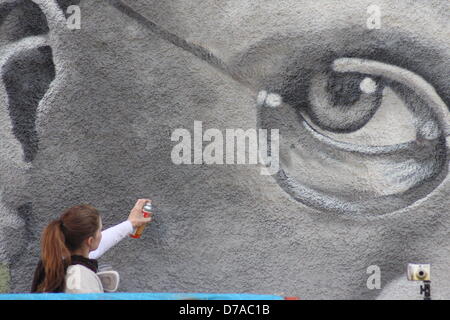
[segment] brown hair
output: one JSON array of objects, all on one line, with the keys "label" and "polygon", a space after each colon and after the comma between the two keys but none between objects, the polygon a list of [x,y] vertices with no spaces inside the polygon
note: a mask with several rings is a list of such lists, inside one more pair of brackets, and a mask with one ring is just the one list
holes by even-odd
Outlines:
[{"label": "brown hair", "polygon": [[41,241],[41,259],[44,269],[45,275],[44,280],[38,285],[37,292],[52,292],[58,288],[64,288],[65,276],[66,269],[71,264],[71,252],[80,248],[83,241],[87,238],[94,236],[100,225],[100,216],[98,210],[91,205],[84,204],[72,207],[66,210],[59,219],[52,221],[45,229],[42,234]]}]

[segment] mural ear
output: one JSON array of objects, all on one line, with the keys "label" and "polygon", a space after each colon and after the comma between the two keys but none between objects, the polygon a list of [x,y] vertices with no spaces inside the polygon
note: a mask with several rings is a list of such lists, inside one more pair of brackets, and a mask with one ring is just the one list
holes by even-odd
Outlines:
[{"label": "mural ear", "polygon": [[[49,89],[50,84],[55,77],[55,65],[49,39],[52,31],[65,23],[64,17],[55,3],[51,0],[0,0],[0,182],[0,291],[9,291],[9,283],[17,282],[22,277],[23,273],[12,274],[8,270],[20,265],[19,258],[24,252],[31,252],[29,248],[31,235],[29,225],[33,224],[32,220],[32,204],[30,186],[30,175],[31,163],[34,159],[38,150],[38,136],[36,128],[36,122],[39,103]],[[6,285],[2,287],[2,282],[6,281]]]},{"label": "mural ear", "polygon": [[8,1],[0,3],[0,98],[1,112],[0,116],[6,123],[10,122],[10,128],[14,137],[20,142],[23,152],[22,161],[31,162],[35,157],[38,147],[38,140],[35,128],[36,114],[39,102],[47,91],[51,82],[55,77],[55,67],[53,61],[51,47],[47,44],[48,24],[45,16],[37,4],[28,0],[20,0],[16,1]]}]

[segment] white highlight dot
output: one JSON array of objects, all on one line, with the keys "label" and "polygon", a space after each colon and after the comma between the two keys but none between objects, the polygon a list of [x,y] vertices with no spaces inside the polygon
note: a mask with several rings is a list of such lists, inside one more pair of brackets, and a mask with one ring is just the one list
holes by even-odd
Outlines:
[{"label": "white highlight dot", "polygon": [[363,79],[360,84],[360,90],[365,93],[367,94],[371,94],[375,92],[377,88],[377,84],[376,83],[372,78],[368,77],[367,77]]},{"label": "white highlight dot", "polygon": [[262,106],[265,102],[267,97],[267,91],[263,90],[259,92],[257,98],[257,104],[258,106]]},{"label": "white highlight dot", "polygon": [[268,93],[266,100],[266,104],[271,107],[277,107],[282,104],[282,99],[280,95],[279,94],[271,93],[269,95]]}]

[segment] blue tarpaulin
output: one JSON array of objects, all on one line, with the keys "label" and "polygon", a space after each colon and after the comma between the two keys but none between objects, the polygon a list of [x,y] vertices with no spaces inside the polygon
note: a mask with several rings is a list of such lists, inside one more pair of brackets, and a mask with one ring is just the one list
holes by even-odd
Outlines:
[{"label": "blue tarpaulin", "polygon": [[32,293],[0,294],[0,300],[283,300],[285,297],[273,295],[245,294],[224,294],[202,293],[131,293],[100,293],[78,294],[52,293]]}]

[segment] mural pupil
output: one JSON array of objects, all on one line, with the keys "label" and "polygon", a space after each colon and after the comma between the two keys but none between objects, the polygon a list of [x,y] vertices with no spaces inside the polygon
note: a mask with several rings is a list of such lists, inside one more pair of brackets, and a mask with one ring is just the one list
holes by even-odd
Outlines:
[{"label": "mural pupil", "polygon": [[306,111],[312,122],[321,128],[330,132],[345,133],[353,132],[365,126],[375,113],[381,104],[384,85],[384,81],[377,77],[361,73],[349,72],[338,72],[330,71],[328,72],[320,72],[313,76],[310,83],[308,95],[308,107]]},{"label": "mural pupil", "polygon": [[344,110],[352,108],[360,99],[362,94],[372,94],[377,92],[379,80],[367,75],[356,73],[343,73],[331,72],[328,77],[327,85],[326,89],[328,93],[329,101],[331,107],[336,107]]},{"label": "mural pupil", "polygon": [[350,109],[360,99],[361,93],[360,84],[367,76],[356,73],[341,73],[331,72],[328,78],[327,87],[328,96],[330,99],[330,107],[336,107],[346,109]]}]

